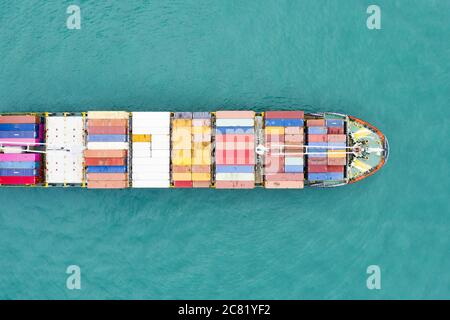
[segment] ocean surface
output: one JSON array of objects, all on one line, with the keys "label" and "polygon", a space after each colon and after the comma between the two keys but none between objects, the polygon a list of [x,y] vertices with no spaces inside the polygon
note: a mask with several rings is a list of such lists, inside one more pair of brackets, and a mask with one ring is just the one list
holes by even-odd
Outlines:
[{"label": "ocean surface", "polygon": [[[210,111],[221,109],[302,109],[306,111],[335,111],[354,115],[375,125],[389,137],[392,152],[388,163],[379,173],[357,184],[333,189],[277,190],[101,190],[42,188],[1,188],[0,193],[0,298],[5,299],[241,299],[413,299],[450,298],[449,114],[450,100],[450,1],[375,0],[381,9],[381,30],[368,30],[366,9],[372,2],[355,0],[255,1],[186,0],[172,1],[0,1],[0,112],[23,111],[149,110]],[[66,28],[67,8],[71,3],[81,6],[81,30],[70,30]],[[81,290],[66,289],[66,267],[77,264],[81,269]],[[366,285],[368,265],[378,265],[381,270],[381,290],[369,290]]]}]

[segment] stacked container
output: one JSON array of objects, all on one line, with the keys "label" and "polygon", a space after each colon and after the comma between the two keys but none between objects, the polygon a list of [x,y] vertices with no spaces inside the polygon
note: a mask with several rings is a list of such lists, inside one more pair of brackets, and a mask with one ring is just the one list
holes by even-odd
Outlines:
[{"label": "stacked container", "polygon": [[170,188],[170,112],[132,112],[132,188]]},{"label": "stacked container", "polygon": [[211,183],[211,114],[207,112],[194,112],[192,122],[192,165],[191,169],[192,173],[192,183],[193,187],[204,188],[210,187]]},{"label": "stacked container", "polygon": [[[81,184],[83,181],[83,154],[85,138],[84,121],[83,116],[46,116],[46,141],[47,147],[46,158],[46,182],[50,184]],[[59,149],[62,147],[66,148],[63,150]]]},{"label": "stacked container", "polygon": [[265,140],[268,151],[264,159],[264,166],[265,188],[304,188],[304,151],[303,147],[304,139],[303,129],[304,123],[304,115],[303,111],[269,111],[265,113]]},{"label": "stacked container", "polygon": [[128,129],[129,113],[117,111],[100,111],[96,112],[88,112],[87,129],[87,150],[85,150],[85,161],[87,176],[87,188],[124,188],[128,187],[128,173],[127,158],[129,145],[128,140]]},{"label": "stacked container", "polygon": [[254,121],[255,113],[252,111],[218,111],[216,114],[216,134],[215,159],[216,166],[215,170],[216,188],[254,188],[255,182],[255,138]]},{"label": "stacked container", "polygon": [[[41,154],[23,153],[22,146],[34,146],[43,142],[44,130],[44,125],[41,117],[33,115],[13,115],[11,116],[0,116],[0,144],[2,147],[9,146],[8,153],[0,153],[0,184],[11,185],[34,185],[42,181],[42,158]],[[0,152],[5,150],[3,147]]]},{"label": "stacked container", "polygon": [[179,188],[189,188],[193,187],[192,176],[192,112],[176,112],[172,121],[172,133],[171,137],[172,145],[172,178],[174,187]]},{"label": "stacked container", "polygon": [[346,163],[346,136],[344,133],[344,121],[341,119],[332,119],[328,120],[322,119],[313,119],[307,121],[308,139],[308,180],[313,181],[335,181],[344,179],[344,171]]}]

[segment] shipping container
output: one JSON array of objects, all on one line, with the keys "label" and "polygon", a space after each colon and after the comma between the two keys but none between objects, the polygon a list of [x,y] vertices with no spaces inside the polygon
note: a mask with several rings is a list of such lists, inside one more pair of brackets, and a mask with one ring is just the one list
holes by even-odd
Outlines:
[{"label": "shipping container", "polygon": [[127,142],[128,140],[128,136],[126,135],[122,135],[102,134],[94,135],[92,134],[88,134],[88,141],[91,142]]},{"label": "shipping container", "polygon": [[270,126],[281,127],[300,127],[304,125],[303,120],[301,119],[266,119],[265,121],[265,125],[266,127]]},{"label": "shipping container", "polygon": [[285,166],[291,166],[289,165],[296,166],[302,166],[304,165],[304,161],[303,157],[291,157],[287,155],[285,157]]},{"label": "shipping container", "polygon": [[250,165],[216,165],[216,173],[253,173],[255,170],[254,166]]},{"label": "shipping container", "polygon": [[300,189],[304,188],[304,182],[302,181],[266,181],[265,184],[265,188],[272,189],[276,188],[289,189],[291,188],[296,189]]},{"label": "shipping container", "polygon": [[33,131],[38,132],[39,129],[39,125],[35,124],[19,124],[9,123],[7,124],[0,124],[0,131]]},{"label": "shipping container", "polygon": [[332,135],[333,134],[339,135],[344,134],[344,128],[338,127],[328,127],[328,131],[327,129],[328,134]]},{"label": "shipping container", "polygon": [[22,177],[27,176],[37,176],[39,173],[39,171],[35,169],[0,169],[0,176],[20,176]]},{"label": "shipping container", "polygon": [[302,136],[304,132],[304,128],[302,127],[287,127],[284,129],[284,133],[287,135],[293,134],[294,135],[301,134]]},{"label": "shipping container", "polygon": [[196,188],[209,188],[211,185],[212,184],[208,181],[193,181],[193,187]]},{"label": "shipping container", "polygon": [[216,135],[227,134],[240,134],[253,135],[254,133],[254,128],[252,127],[241,127],[233,126],[235,127],[229,126],[227,127],[217,127],[216,130]]},{"label": "shipping container", "polygon": [[304,174],[302,173],[270,173],[265,175],[265,179],[269,181],[300,181],[304,180]]},{"label": "shipping container", "polygon": [[193,182],[191,181],[174,181],[174,187],[179,188],[192,188],[193,186]]},{"label": "shipping container", "polygon": [[88,173],[86,178],[90,181],[128,181],[128,173]]},{"label": "shipping container", "polygon": [[113,149],[120,150],[126,150],[129,148],[129,144],[126,142],[88,142],[87,145],[87,149],[96,150],[115,150]]},{"label": "shipping container", "polygon": [[127,135],[128,133],[128,127],[126,126],[88,126],[87,130],[89,135]]},{"label": "shipping container", "polygon": [[88,166],[86,169],[87,173],[124,173],[127,171],[127,167],[125,166]]},{"label": "shipping container", "polygon": [[195,181],[209,181],[211,180],[211,176],[210,173],[192,173],[192,180]]},{"label": "shipping container", "polygon": [[276,135],[284,135],[285,133],[285,128],[283,127],[265,127],[265,134]]},{"label": "shipping container", "polygon": [[324,119],[310,119],[312,120],[307,120],[306,123],[308,127],[325,127],[326,125],[326,123]]},{"label": "shipping container", "polygon": [[215,186],[216,189],[251,189],[255,187],[255,185],[254,181],[216,181]]},{"label": "shipping container", "polygon": [[87,121],[87,125],[88,129],[94,127],[101,127],[105,128],[112,127],[119,127],[123,128],[128,126],[128,119],[88,119]]},{"label": "shipping container", "polygon": [[308,141],[311,142],[327,142],[328,140],[328,139],[326,134],[309,134],[308,137]]},{"label": "shipping container", "polygon": [[101,158],[117,158],[126,157],[127,155],[127,151],[125,150],[84,150],[84,156],[87,158],[94,158],[96,157]]},{"label": "shipping container", "polygon": [[14,162],[29,161],[41,161],[42,157],[42,155],[40,154],[26,153],[15,154],[15,153],[10,154],[4,153],[0,153],[0,161]]},{"label": "shipping container", "polygon": [[141,142],[145,142],[150,143],[151,141],[152,135],[148,134],[133,134],[132,137],[132,142],[134,143]]},{"label": "shipping container", "polygon": [[211,117],[211,113],[209,112],[193,112],[193,118],[198,119],[210,119]]},{"label": "shipping container", "polygon": [[254,125],[254,120],[253,118],[243,119],[228,119],[224,118],[222,119],[218,118],[217,120],[216,118],[216,126],[219,127],[253,127]]},{"label": "shipping container", "polygon": [[266,119],[303,119],[304,117],[304,112],[302,111],[266,111],[264,115]]},{"label": "shipping container", "polygon": [[342,134],[328,134],[327,137],[327,141],[330,142],[346,142],[346,135]]},{"label": "shipping container", "polygon": [[285,134],[284,139],[286,143],[297,143],[300,145],[302,145],[304,141],[304,136],[301,134]]},{"label": "shipping container", "polygon": [[17,162],[18,161],[12,162],[0,161],[0,169],[39,169],[40,167],[40,162],[29,161],[25,161]]},{"label": "shipping container", "polygon": [[254,118],[255,116],[255,112],[253,111],[217,111],[216,114],[216,119],[225,118],[237,119],[248,118]]},{"label": "shipping container", "polygon": [[211,166],[209,165],[193,165],[191,168],[192,173],[210,173],[211,171]]},{"label": "shipping container", "polygon": [[128,119],[129,117],[129,113],[124,111],[88,111],[87,116],[88,119],[99,119],[103,120],[106,119]]},{"label": "shipping container", "polygon": [[39,177],[33,176],[0,176],[0,184],[5,185],[34,185],[40,182]]},{"label": "shipping container", "polygon": [[326,126],[329,127],[343,127],[344,125],[344,120],[340,119],[327,119],[326,122]]},{"label": "shipping container", "polygon": [[327,134],[328,130],[327,127],[323,127],[315,126],[313,127],[308,127],[307,130],[308,134],[316,134],[320,135],[323,134]]},{"label": "shipping container", "polygon": [[254,180],[255,176],[254,173],[216,173],[216,181],[250,181]]},{"label": "shipping container", "polygon": [[312,165],[327,165],[327,158],[325,157],[308,157],[308,167]]},{"label": "shipping container", "polygon": [[96,157],[92,158],[86,158],[84,163],[88,166],[122,166],[126,165],[126,158],[103,158]]},{"label": "shipping container", "polygon": [[4,115],[0,116],[0,124],[37,124],[41,122],[41,121],[40,117],[31,115]]},{"label": "shipping container", "polygon": [[287,173],[302,173],[303,171],[303,165],[285,165],[284,167],[284,171]]},{"label": "shipping container", "polygon": [[36,131],[0,131],[0,138],[9,138],[13,139],[18,138],[26,139],[31,138],[31,139],[39,137],[38,136],[38,132]]},{"label": "shipping container", "polygon": [[129,183],[127,182],[129,181],[103,181],[91,180],[93,181],[88,181],[87,186],[87,188],[96,189],[115,189],[128,188]]}]

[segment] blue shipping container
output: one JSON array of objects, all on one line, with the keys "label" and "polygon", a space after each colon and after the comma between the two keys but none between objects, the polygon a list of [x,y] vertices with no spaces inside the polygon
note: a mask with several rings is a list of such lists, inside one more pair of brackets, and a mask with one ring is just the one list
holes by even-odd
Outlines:
[{"label": "blue shipping container", "polygon": [[28,162],[0,162],[0,169],[37,169],[40,167],[40,163],[38,162],[30,162],[26,161]]},{"label": "blue shipping container", "polygon": [[328,181],[343,180],[344,178],[344,174],[342,173],[308,173],[308,180],[313,181]]},{"label": "blue shipping container", "polygon": [[254,134],[254,128],[252,127],[233,127],[229,126],[227,127],[216,127],[216,134]]},{"label": "blue shipping container", "polygon": [[286,173],[302,173],[303,171],[303,166],[295,165],[285,165],[284,168]]},{"label": "blue shipping container", "polygon": [[266,119],[265,121],[265,125],[267,126],[271,126],[290,127],[297,127],[305,125],[303,119]]},{"label": "blue shipping container", "polygon": [[327,134],[328,130],[327,127],[308,127],[307,130],[308,134]]},{"label": "blue shipping container", "polygon": [[87,169],[87,173],[126,173],[127,171],[127,167],[125,166],[88,166]]},{"label": "blue shipping container", "polygon": [[38,171],[31,169],[0,169],[0,176],[36,176],[38,172]]},{"label": "blue shipping container", "polygon": [[0,124],[0,131],[38,131],[39,125],[31,124]]},{"label": "blue shipping container", "polygon": [[18,138],[36,138],[37,136],[37,132],[35,131],[0,131],[0,138],[13,138],[11,139]]},{"label": "blue shipping container", "polygon": [[127,142],[128,140],[128,136],[126,135],[115,135],[103,134],[100,134],[96,135],[88,135],[88,141],[91,142]]},{"label": "blue shipping container", "polygon": [[343,127],[344,125],[344,120],[340,119],[330,119],[326,120],[326,126],[329,127]]},{"label": "blue shipping container", "polygon": [[177,119],[192,119],[193,114],[191,113],[193,112],[175,112],[174,114],[174,118]]},{"label": "blue shipping container", "polygon": [[330,147],[334,147],[331,149],[328,150],[338,149],[341,149],[346,147],[346,143],[342,142],[328,142],[328,146]]},{"label": "blue shipping container", "polygon": [[211,114],[208,112],[193,112],[193,118],[196,119],[209,119],[211,118]]},{"label": "blue shipping container", "polygon": [[216,165],[216,172],[219,173],[253,173],[254,171],[254,166],[250,165],[239,165],[235,166],[229,165]]}]

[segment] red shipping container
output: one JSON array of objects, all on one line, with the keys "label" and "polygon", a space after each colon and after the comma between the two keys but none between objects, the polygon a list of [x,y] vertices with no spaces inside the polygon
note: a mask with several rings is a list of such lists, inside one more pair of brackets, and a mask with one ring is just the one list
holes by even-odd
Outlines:
[{"label": "red shipping container", "polygon": [[346,142],[346,135],[342,134],[328,134],[327,137],[327,141],[330,142]]},{"label": "red shipping container", "polygon": [[327,165],[327,158],[309,157],[308,158],[308,167],[312,165]]},{"label": "red shipping container", "polygon": [[88,133],[93,135],[98,134],[114,134],[123,135],[128,134],[128,128],[125,126],[89,126],[88,129]]},{"label": "red shipping container", "polygon": [[87,176],[88,181],[128,181],[128,174],[126,173],[88,173]]},{"label": "red shipping container", "polygon": [[39,177],[29,176],[0,176],[0,184],[9,185],[34,185],[38,183],[39,181]]},{"label": "red shipping container", "polygon": [[88,166],[124,166],[126,163],[125,158],[85,158],[85,164]]},{"label": "red shipping container", "polygon": [[339,173],[343,173],[344,171],[344,166],[342,165],[329,165],[327,166],[327,170],[328,172]]},{"label": "red shipping container", "polygon": [[211,168],[210,165],[193,165],[192,168],[192,173],[209,173],[211,172]]},{"label": "red shipping container", "polygon": [[325,127],[326,124],[325,119],[311,119],[306,121],[308,127]]},{"label": "red shipping container", "polygon": [[40,119],[38,116],[28,115],[3,115],[5,116],[0,116],[0,124],[38,124],[40,123]]},{"label": "red shipping container", "polygon": [[325,134],[309,134],[308,137],[308,141],[311,142],[327,142],[327,135]]},{"label": "red shipping container", "polygon": [[308,165],[307,169],[309,173],[324,173],[328,172],[328,166],[326,165]]},{"label": "red shipping container", "polygon": [[304,180],[304,174],[302,173],[266,173],[265,175],[265,179],[268,181],[300,181]]},{"label": "red shipping container", "polygon": [[327,133],[330,134],[344,134],[344,128],[340,127],[328,127]]},{"label": "red shipping container", "polygon": [[92,158],[96,157],[103,158],[117,158],[126,157],[127,155],[127,150],[85,150],[84,153],[85,158]]},{"label": "red shipping container", "polygon": [[304,112],[302,111],[266,111],[264,114],[266,119],[303,119],[304,117]]},{"label": "red shipping container", "polygon": [[87,123],[88,127],[93,126],[105,126],[109,127],[120,126],[127,127],[128,125],[128,120],[126,119],[88,119]]},{"label": "red shipping container", "polygon": [[285,140],[285,136],[281,134],[265,134],[265,141],[268,142],[278,142],[283,143]]},{"label": "red shipping container", "polygon": [[285,162],[284,156],[276,156],[278,157],[272,156],[266,156],[265,159],[264,169],[265,173],[279,173],[284,172],[284,160]]},{"label": "red shipping container", "polygon": [[174,181],[174,186],[177,188],[192,188],[193,186],[193,182],[191,181]]}]

